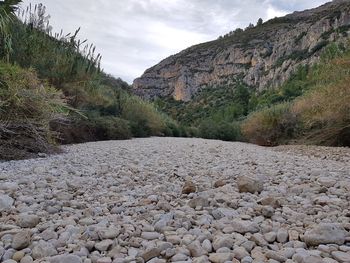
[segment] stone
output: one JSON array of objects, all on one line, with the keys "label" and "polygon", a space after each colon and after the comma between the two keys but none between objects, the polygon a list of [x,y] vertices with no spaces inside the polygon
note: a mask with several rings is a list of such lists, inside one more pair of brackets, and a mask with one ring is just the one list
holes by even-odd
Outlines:
[{"label": "stone", "polygon": [[250,255],[246,250],[246,249],[242,247],[238,247],[233,250],[234,256],[236,259],[241,260],[245,257]]},{"label": "stone", "polygon": [[95,246],[96,249],[102,252],[105,251],[109,250],[109,248],[111,248],[114,243],[113,240],[107,239],[96,243]]},{"label": "stone", "polygon": [[33,261],[34,261],[32,257],[28,255],[24,256],[20,261],[20,263],[33,263]]},{"label": "stone", "polygon": [[242,176],[237,178],[237,184],[239,191],[239,192],[243,193],[246,192],[254,194],[255,193],[259,193],[263,191],[264,187],[264,182],[260,179],[251,177],[243,176]]},{"label": "stone", "polygon": [[250,221],[238,220],[233,220],[231,226],[234,232],[241,233],[239,234],[252,233],[256,233],[260,231],[260,230],[259,226],[255,223]]},{"label": "stone", "polygon": [[288,241],[289,235],[287,230],[283,229],[279,229],[277,232],[277,237],[276,237],[278,242],[281,243],[286,243]]},{"label": "stone", "polygon": [[143,253],[142,254],[141,256],[146,262],[150,260],[159,256],[161,252],[162,251],[158,248],[152,248],[148,250]]},{"label": "stone", "polygon": [[188,245],[188,247],[187,247],[190,252],[192,257],[200,257],[207,254],[207,251],[203,248],[198,240],[196,240]]},{"label": "stone", "polygon": [[224,247],[229,248],[229,249],[233,247],[234,242],[233,238],[229,235],[221,235],[219,236],[215,236],[213,241],[212,245],[215,251],[219,249]]},{"label": "stone", "polygon": [[142,232],[141,237],[142,238],[148,240],[152,240],[159,239],[161,236],[161,234],[157,232]]},{"label": "stone", "polygon": [[213,251],[211,250],[213,250],[211,241],[207,239],[205,239],[202,243],[202,247],[209,253]]},{"label": "stone", "polygon": [[207,207],[209,206],[209,202],[208,199],[200,197],[196,197],[198,198],[194,198],[188,201],[188,206],[192,208],[200,207],[205,208],[203,207]]},{"label": "stone", "polygon": [[233,254],[231,253],[213,253],[209,255],[209,261],[213,263],[224,263],[232,260],[233,258]]},{"label": "stone", "polygon": [[266,233],[263,235],[265,240],[269,243],[273,243],[276,239],[277,238],[277,234],[274,232],[270,232]]},{"label": "stone", "polygon": [[32,255],[33,259],[41,259],[47,257],[53,256],[58,254],[57,250],[55,248],[52,244],[42,240],[40,240],[38,244],[33,247],[32,251]]},{"label": "stone", "polygon": [[329,223],[324,223],[316,226],[312,229],[307,231],[304,235],[304,240],[308,246],[317,246],[321,244],[334,244],[343,245],[345,242],[346,234],[346,230],[345,232],[344,228],[337,224]]},{"label": "stone", "polygon": [[16,251],[12,257],[13,260],[17,262],[20,262],[25,255],[26,254],[22,251],[17,251],[17,253]]},{"label": "stone", "polygon": [[79,257],[75,255],[58,255],[53,257],[52,257],[47,260],[51,263],[82,263],[82,259]]},{"label": "stone", "polygon": [[344,263],[349,263],[350,261],[350,253],[347,253],[339,251],[333,251],[331,254],[333,258],[339,262]]},{"label": "stone", "polygon": [[17,222],[20,227],[25,228],[32,228],[36,227],[37,223],[38,225],[40,221],[40,218],[38,216],[34,215],[24,214],[20,214],[18,217],[18,222]]},{"label": "stone", "polygon": [[197,190],[197,188],[195,184],[191,181],[186,181],[182,189],[182,194],[186,194],[195,193]]},{"label": "stone", "polygon": [[277,261],[280,262],[286,262],[287,258],[283,255],[275,251],[269,250],[267,251],[266,251],[265,255],[268,259],[272,259]]},{"label": "stone", "polygon": [[226,181],[221,179],[222,180],[219,180],[215,181],[214,186],[213,184],[214,188],[218,188],[222,187],[226,185]]},{"label": "stone", "polygon": [[31,232],[27,230],[24,230],[14,235],[12,242],[12,248],[17,249],[15,250],[20,250],[25,248],[29,246],[30,245],[31,237]]},{"label": "stone", "polygon": [[7,195],[4,195],[0,194],[0,212],[6,212],[10,210],[14,202],[14,199]]}]

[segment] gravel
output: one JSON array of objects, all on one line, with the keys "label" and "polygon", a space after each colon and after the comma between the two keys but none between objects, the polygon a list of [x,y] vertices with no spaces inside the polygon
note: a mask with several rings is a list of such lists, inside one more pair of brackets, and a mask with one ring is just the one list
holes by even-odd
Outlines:
[{"label": "gravel", "polygon": [[0,163],[0,262],[42,262],[46,263],[75,262],[89,263],[164,262],[284,262],[288,263],[317,262],[350,262],[350,149],[300,146],[296,147],[284,146],[276,148],[266,148],[248,144],[196,139],[168,138],[149,138],[118,141],[88,143],[63,147],[64,153],[39,159]]}]

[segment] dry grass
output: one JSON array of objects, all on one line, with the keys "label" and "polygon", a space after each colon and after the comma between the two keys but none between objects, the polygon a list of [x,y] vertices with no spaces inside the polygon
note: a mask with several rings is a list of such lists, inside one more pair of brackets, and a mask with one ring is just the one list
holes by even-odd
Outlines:
[{"label": "dry grass", "polygon": [[294,114],[297,115],[303,124],[306,139],[311,143],[326,145],[349,145],[350,135],[350,77],[344,78],[344,80],[333,85],[322,86],[315,89],[295,101],[291,109]]}]

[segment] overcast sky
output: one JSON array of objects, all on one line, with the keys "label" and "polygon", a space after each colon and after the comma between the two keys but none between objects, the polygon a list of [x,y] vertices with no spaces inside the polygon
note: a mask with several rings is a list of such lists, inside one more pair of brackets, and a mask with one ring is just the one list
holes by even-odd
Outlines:
[{"label": "overcast sky", "polygon": [[133,79],[140,76],[146,69],[156,64],[161,60],[190,46],[196,44],[214,39],[238,27],[244,28],[251,22],[255,23],[261,17],[265,20],[288,13],[318,6],[329,1],[327,0],[198,0],[40,0],[24,0],[24,7],[30,3],[42,3],[47,7],[47,11],[51,16],[50,21],[55,33],[62,29],[67,33],[81,27],[80,38],[88,40],[96,45],[99,52],[103,55],[102,66],[106,72],[132,83]]}]

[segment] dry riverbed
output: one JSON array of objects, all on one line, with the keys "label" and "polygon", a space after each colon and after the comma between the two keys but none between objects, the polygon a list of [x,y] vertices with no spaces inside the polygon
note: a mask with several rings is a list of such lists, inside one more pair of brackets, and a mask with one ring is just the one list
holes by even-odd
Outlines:
[{"label": "dry riverbed", "polygon": [[350,149],[337,149],[318,147],[289,147],[267,148],[241,143],[234,143],[197,139],[150,138],[125,141],[97,142],[64,147],[65,153],[40,159],[0,163],[0,262],[13,263],[48,262],[52,263],[171,262],[218,263],[233,262],[256,263],[260,262],[315,263],[350,262]]}]

